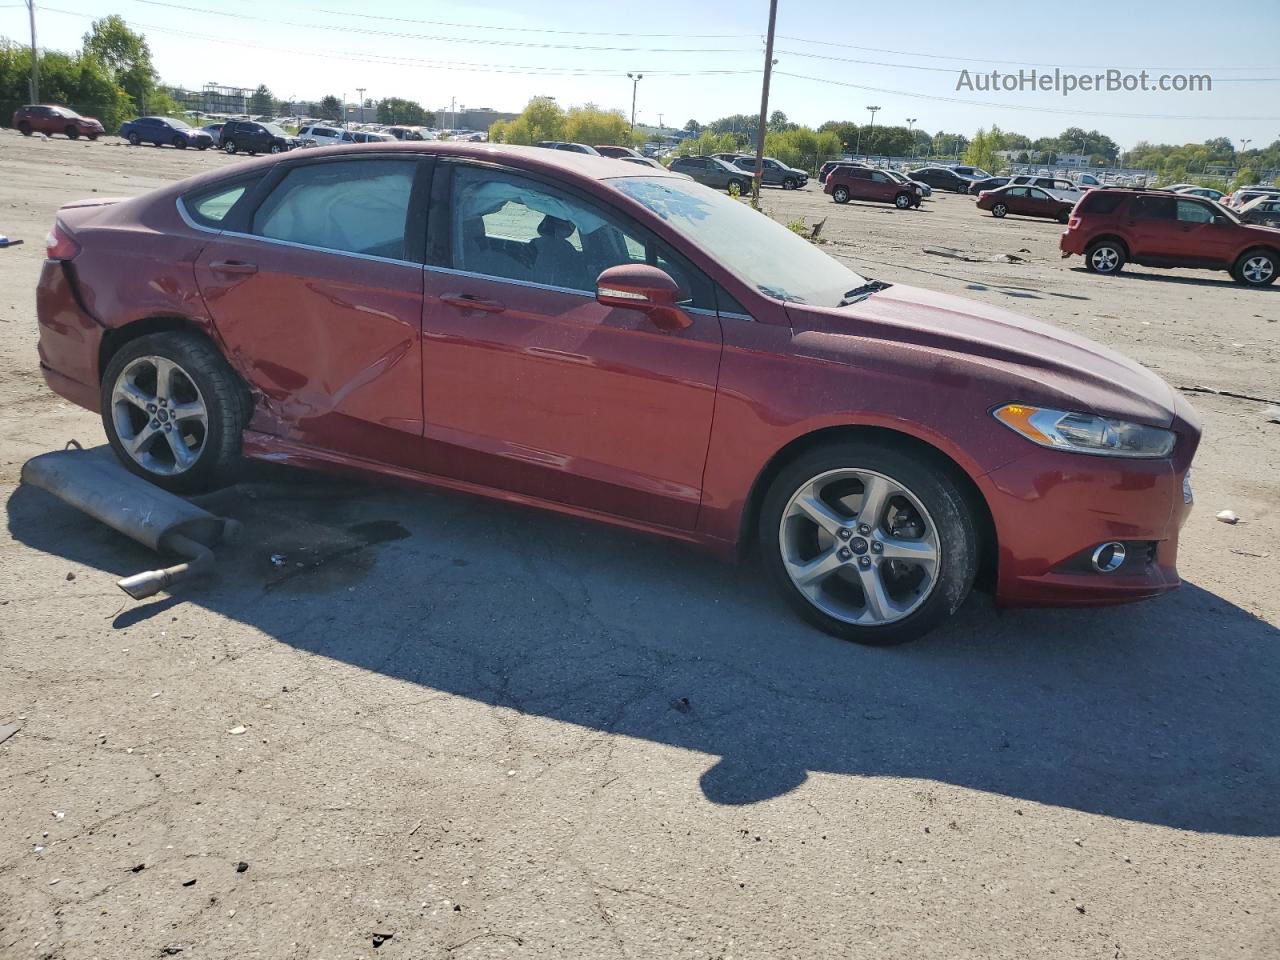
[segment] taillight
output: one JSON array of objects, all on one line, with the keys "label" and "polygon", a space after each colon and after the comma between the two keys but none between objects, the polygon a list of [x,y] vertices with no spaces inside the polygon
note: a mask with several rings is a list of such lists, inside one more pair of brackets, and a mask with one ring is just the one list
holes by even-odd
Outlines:
[{"label": "taillight", "polygon": [[59,222],[56,221],[46,239],[46,259],[64,261],[71,260],[80,252],[81,248],[79,244],[72,236]]},{"label": "taillight", "polygon": [[1068,230],[1078,228],[1082,222],[1080,217],[1076,215],[1069,216],[1068,225]]}]

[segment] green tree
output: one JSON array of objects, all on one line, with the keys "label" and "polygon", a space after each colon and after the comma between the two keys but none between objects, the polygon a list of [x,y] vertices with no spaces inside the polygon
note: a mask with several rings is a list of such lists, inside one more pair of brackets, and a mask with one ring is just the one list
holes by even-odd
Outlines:
[{"label": "green tree", "polygon": [[319,111],[323,119],[334,121],[343,119],[343,106],[339,98],[333,95],[326,95],[319,104]]},{"label": "green tree", "polygon": [[698,135],[702,130],[702,125],[695,119],[689,119],[682,129],[695,135]]},{"label": "green tree", "polygon": [[789,122],[787,115],[782,110],[775,110],[769,116],[767,124],[767,131],[781,133],[790,130],[796,129],[797,125]]},{"label": "green tree", "polygon": [[430,126],[434,121],[434,114],[424,109],[420,104],[415,101],[394,97],[389,97],[381,100],[377,106],[377,121],[382,124],[399,124],[415,126]]},{"label": "green tree", "polygon": [[248,108],[251,115],[268,115],[273,112],[274,98],[268,87],[264,85],[259,85],[254,94],[249,98]]},{"label": "green tree", "polygon": [[[46,49],[40,55],[40,75],[41,95],[44,102],[66,105],[84,114],[97,117],[110,132],[135,113],[130,97],[116,82],[108,69],[93,56],[82,54],[71,55]],[[0,101],[22,104],[29,101],[28,79],[30,75],[31,57],[29,47],[0,42]],[[8,123],[7,113],[2,120]]]},{"label": "green tree", "polygon": [[489,136],[492,142],[530,145],[543,140],[565,140],[566,115],[554,100],[548,97],[535,97],[530,100],[520,115],[510,122],[497,122],[491,126]]},{"label": "green tree", "polygon": [[993,126],[990,131],[980,128],[974,137],[969,143],[964,155],[964,162],[969,165],[981,168],[989,172],[997,172],[1002,162],[996,154],[997,149],[1002,149],[1002,134],[998,127]]},{"label": "green tree", "polygon": [[139,112],[146,112],[151,109],[149,99],[157,84],[158,76],[152,63],[151,52],[144,36],[129,29],[124,19],[118,15],[113,14],[91,23],[90,30],[83,36],[84,52],[106,67],[112,78],[132,99]]},{"label": "green tree", "polygon": [[630,144],[631,138],[628,122],[620,110],[604,111],[591,103],[580,107],[570,107],[566,114],[564,140],[593,146],[603,144]]}]

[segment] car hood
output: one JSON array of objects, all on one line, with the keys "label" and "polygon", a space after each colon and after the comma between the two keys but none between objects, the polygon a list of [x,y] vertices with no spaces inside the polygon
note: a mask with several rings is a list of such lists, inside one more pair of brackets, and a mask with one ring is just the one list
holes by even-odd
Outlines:
[{"label": "car hood", "polygon": [[[957,376],[989,384],[993,402],[1026,402],[1067,408],[1163,427],[1173,424],[1176,399],[1171,386],[1136,362],[1094,341],[1014,312],[967,299],[903,285],[895,285],[846,308],[831,309],[789,304],[798,352],[825,359],[859,365],[878,362],[900,363],[902,358],[887,351],[896,346],[911,352],[911,366],[931,368],[930,375],[954,381]],[[870,348],[876,342],[886,349]]]}]

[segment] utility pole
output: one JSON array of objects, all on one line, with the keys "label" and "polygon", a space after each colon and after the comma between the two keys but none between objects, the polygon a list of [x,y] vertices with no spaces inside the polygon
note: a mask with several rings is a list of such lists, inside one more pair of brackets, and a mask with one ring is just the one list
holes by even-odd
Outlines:
[{"label": "utility pole", "polygon": [[880,106],[869,106],[865,108],[871,113],[871,120],[868,133],[869,139],[869,150],[871,145],[870,141],[871,135],[874,130],[874,120],[876,112],[880,110]]},{"label": "utility pole", "polygon": [[758,204],[760,188],[763,174],[763,160],[772,65],[777,7],[777,0],[770,0],[770,6],[762,87],[762,100],[757,133],[756,158],[753,182],[753,202]]},{"label": "utility pole", "polygon": [[367,88],[357,87],[358,97],[359,95],[358,104],[360,112],[359,115],[361,123],[365,122],[364,107],[365,103],[365,99],[364,95]]},{"label": "utility pole", "polygon": [[26,0],[29,12],[32,63],[31,63],[30,92],[32,103],[39,103],[40,98],[39,91],[39,72],[34,0]]},{"label": "utility pole", "polygon": [[661,132],[664,128],[663,118],[664,114],[661,112],[658,113],[659,123],[659,131]]},{"label": "utility pole", "polygon": [[638,82],[643,78],[643,74],[627,72],[627,77],[633,81],[633,95],[630,126],[630,135],[634,140],[634,132],[636,108],[636,101]]},{"label": "utility pole", "polygon": [[906,118],[908,123],[911,148],[911,157],[914,158],[915,154],[916,145],[913,134],[913,126],[916,121],[917,123],[917,118]]}]

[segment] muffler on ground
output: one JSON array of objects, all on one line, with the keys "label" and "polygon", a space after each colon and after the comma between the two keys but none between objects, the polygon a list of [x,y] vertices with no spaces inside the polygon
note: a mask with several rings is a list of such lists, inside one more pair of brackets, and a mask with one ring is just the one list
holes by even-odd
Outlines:
[{"label": "muffler on ground", "polygon": [[241,529],[238,521],[217,517],[131,473],[118,462],[108,447],[91,450],[70,449],[39,455],[26,462],[21,471],[22,482],[41,489],[155,551],[184,558],[184,562],[166,568],[147,571],[119,580],[118,585],[135,600],[149,597],[180,580],[210,572],[214,561],[212,546],[237,540]]}]

